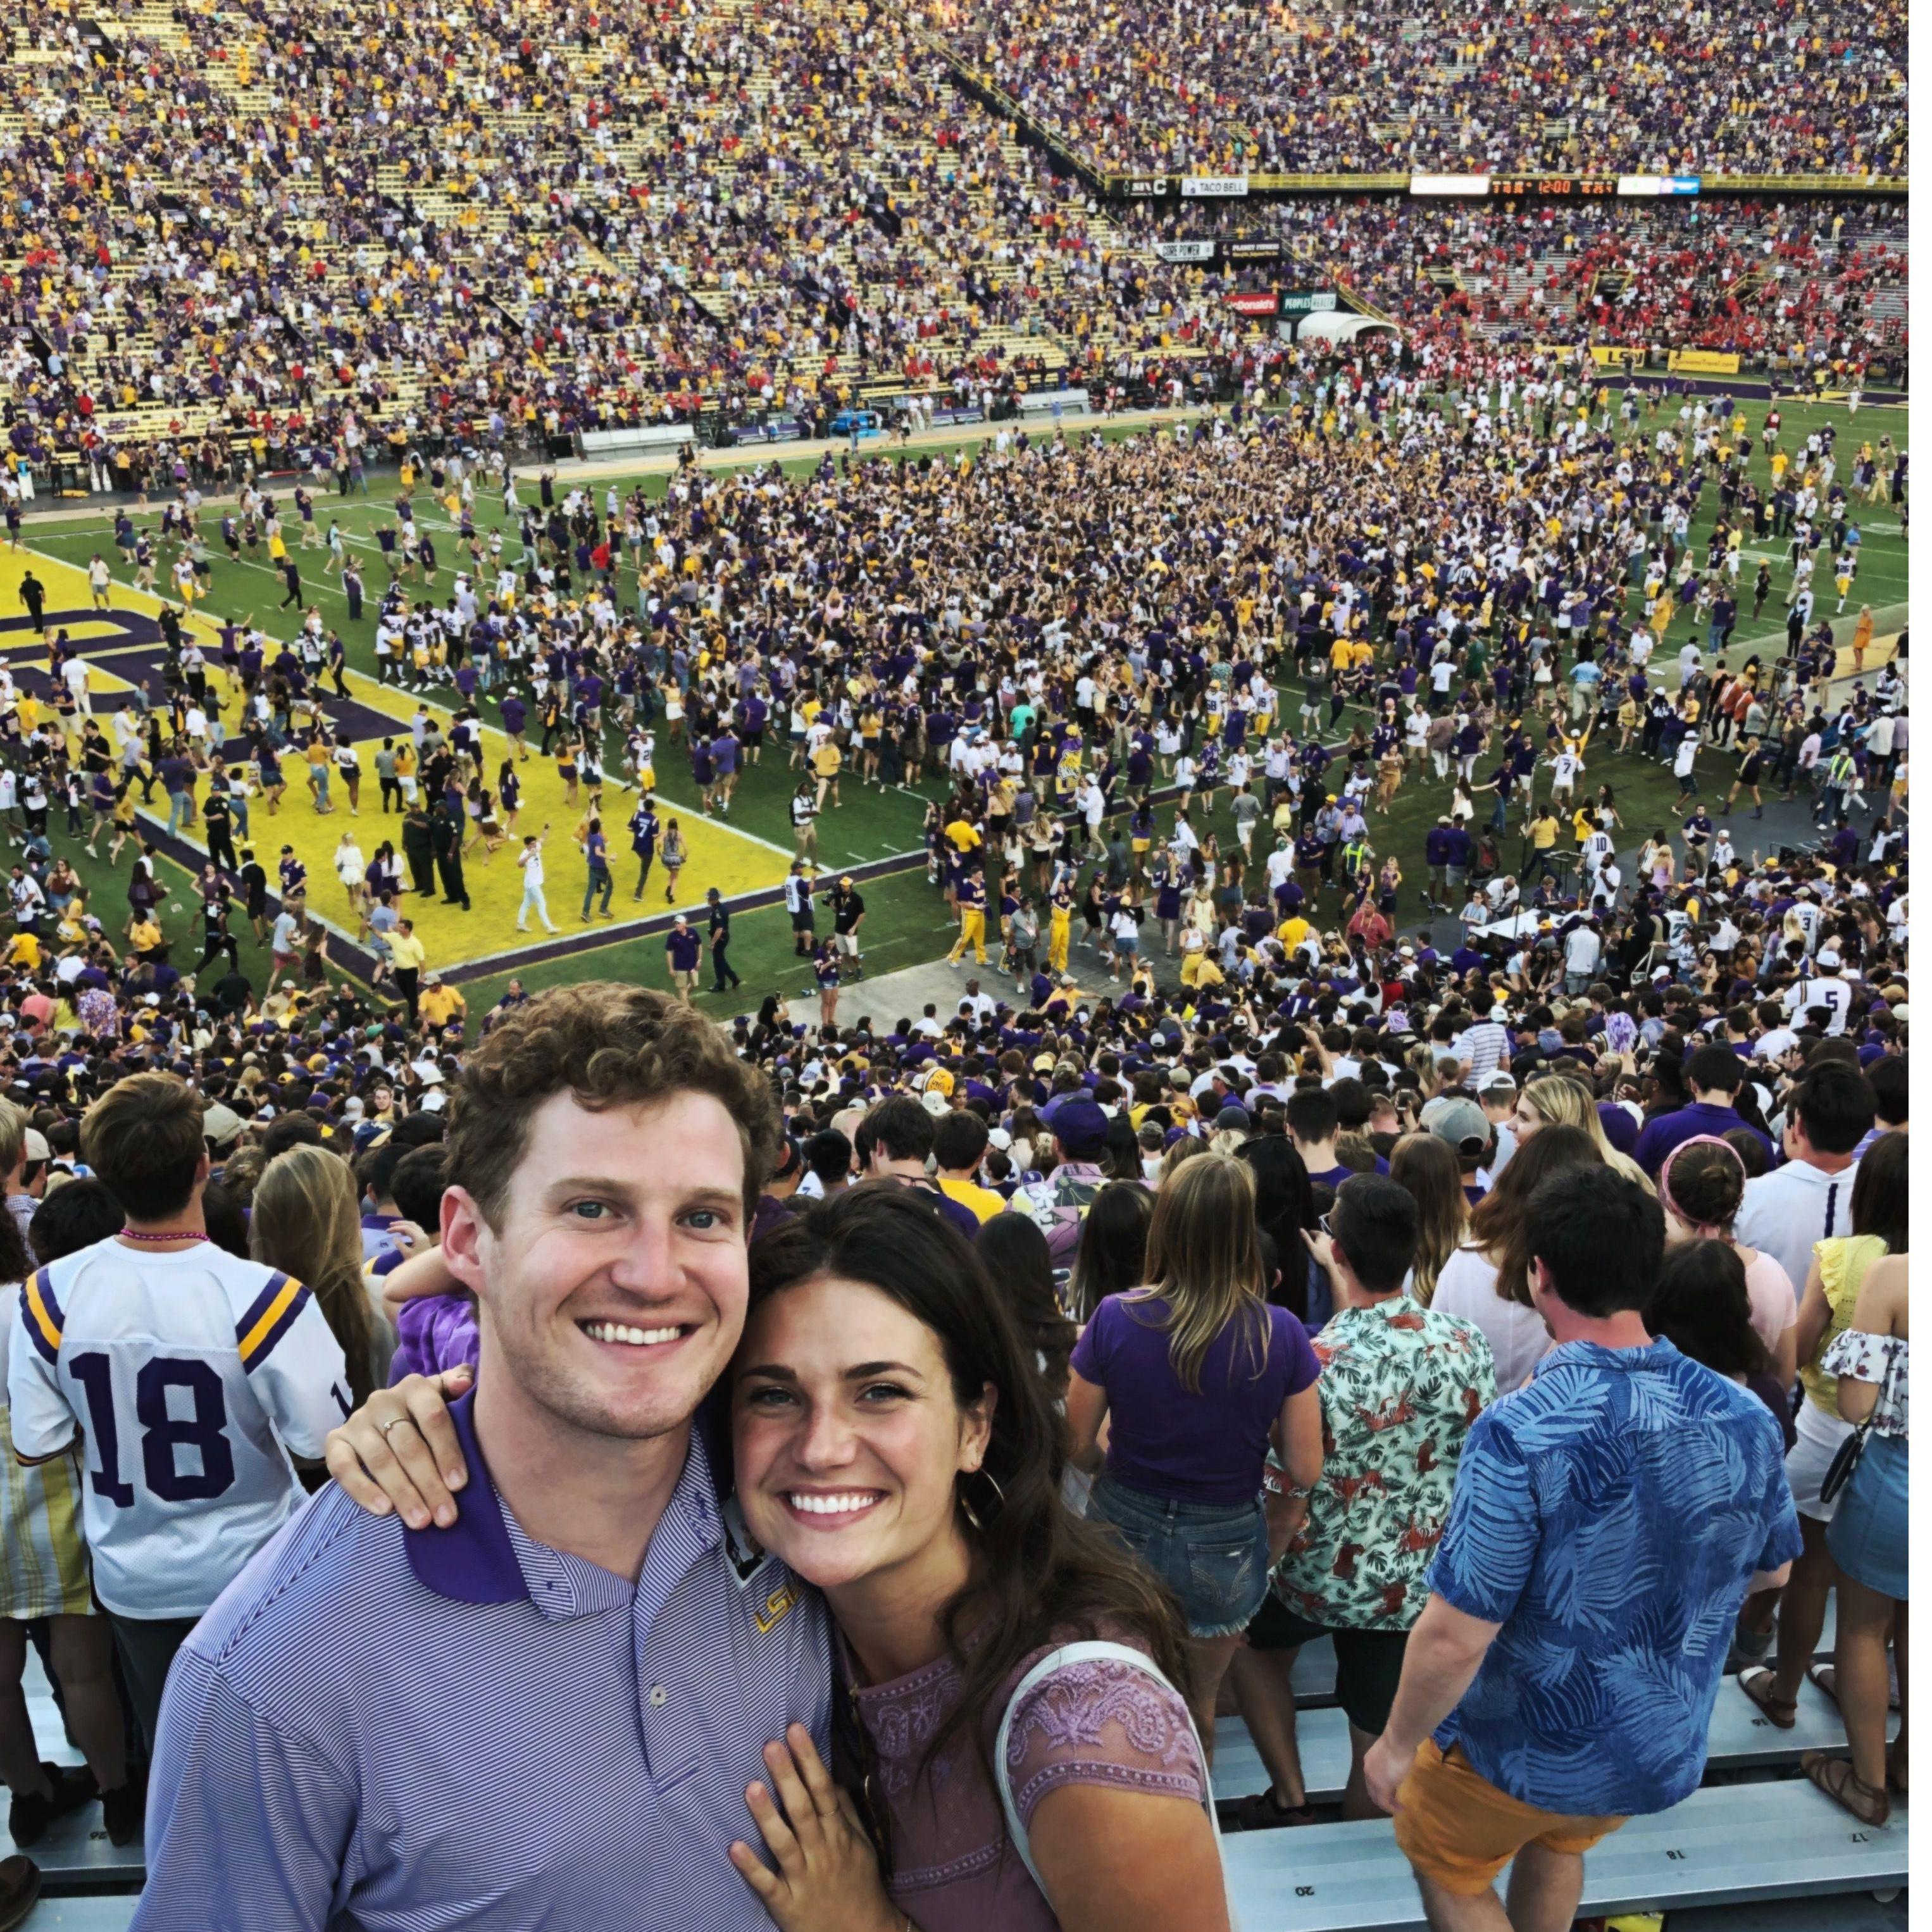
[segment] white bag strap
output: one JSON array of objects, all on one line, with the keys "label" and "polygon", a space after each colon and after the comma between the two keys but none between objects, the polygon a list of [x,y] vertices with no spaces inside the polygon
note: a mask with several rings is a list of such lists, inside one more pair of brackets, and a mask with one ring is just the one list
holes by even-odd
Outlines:
[{"label": "white bag strap", "polygon": [[[1144,1652],[1119,1642],[1096,1640],[1072,1642],[1054,1650],[1028,1671],[1016,1687],[1004,1714],[994,1747],[994,1771],[1009,1838],[1036,1888],[1046,1896],[1046,1890],[1031,1856],[1028,1835],[1019,1815],[1010,1779],[1007,1754],[1016,1714],[1029,1692],[1042,1680],[1065,1667],[1082,1662],[1102,1660],[1127,1664],[1172,1691],[1174,1688],[1154,1660]],[[1221,1854],[1221,1837],[1205,1753],[1190,1710],[1188,1720],[1206,1788],[1204,1802],[1214,1838],[1217,1859]],[[1235,1925],[1230,1906],[1230,1925]]]}]

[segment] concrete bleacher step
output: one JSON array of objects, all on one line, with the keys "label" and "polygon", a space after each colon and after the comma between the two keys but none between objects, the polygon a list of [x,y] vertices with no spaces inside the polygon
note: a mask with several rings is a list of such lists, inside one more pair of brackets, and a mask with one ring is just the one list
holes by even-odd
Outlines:
[{"label": "concrete bleacher step", "polygon": [[[1336,1670],[1332,1641],[1324,1636],[1304,1646],[1298,1654],[1291,1680],[1298,1705],[1304,1712],[1334,1705]],[[1829,1662],[1834,1654],[1836,1595],[1828,1602],[1825,1620],[1816,1654],[1816,1660]],[[1230,1694],[1224,1684],[1222,1703],[1224,1712],[1232,1712]]]},{"label": "concrete bleacher step", "polygon": [[138,1900],[135,1896],[50,1898],[45,1892],[25,1923],[24,1932],[124,1932],[130,1924]]},{"label": "concrete bleacher step", "polygon": [[[127,1893],[138,1889],[145,1878],[144,1850],[140,1838],[124,1848],[112,1845],[105,1831],[100,1804],[95,1801],[52,1824],[28,1852],[41,1870],[43,1898],[94,1893]],[[59,1710],[37,1652],[28,1648],[22,1686],[41,1760],[65,1767],[83,1764],[82,1754],[68,1742]],[[4,1828],[4,1793],[0,1792],[0,1858],[11,1855],[16,1849]],[[42,1904],[29,1922],[36,1931],[47,1918],[52,1905]],[[103,1927],[126,1922],[102,1920]]]},{"label": "concrete bleacher step", "polygon": [[[1727,1679],[1719,1690],[1711,1723],[1707,1774],[1773,1769],[1795,1765],[1807,1750],[1843,1750],[1845,1730],[1838,1706],[1808,1681],[1800,1690],[1796,1725],[1789,1732],[1778,1729]],[[1347,1720],[1339,1708],[1300,1710],[1298,1714],[1297,1736],[1308,1797],[1315,1804],[1333,1803],[1341,1797],[1351,1760]],[[1238,1798],[1265,1789],[1268,1777],[1245,1724],[1238,1718],[1220,1718],[1216,1722],[1213,1783],[1217,1799]],[[1888,1729],[1894,1736],[1898,1727],[1895,1717]]]},{"label": "concrete bleacher step", "polygon": [[[1702,1788],[1664,1814],[1634,1819],[1587,1854],[1581,1914],[1586,1916],[1889,1889],[1907,1880],[1908,1809],[1899,1804],[1885,1828],[1865,1828],[1805,1780]],[[1230,1900],[1243,1932],[1418,1932],[1427,1924],[1412,1872],[1394,1843],[1393,1824],[1380,1820],[1238,1834],[1222,1842]]]}]

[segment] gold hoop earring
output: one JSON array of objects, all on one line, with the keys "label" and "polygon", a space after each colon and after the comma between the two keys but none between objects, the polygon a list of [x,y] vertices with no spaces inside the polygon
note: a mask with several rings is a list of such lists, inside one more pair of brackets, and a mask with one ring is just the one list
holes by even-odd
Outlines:
[{"label": "gold hoop earring", "polygon": [[970,1478],[976,1475],[983,1479],[993,1491],[994,1506],[988,1510],[988,1518],[996,1516],[1006,1504],[1003,1488],[988,1469],[982,1465],[976,1470],[962,1473],[958,1497],[960,1508],[974,1530],[985,1534],[986,1522],[975,1509],[964,1486]]}]

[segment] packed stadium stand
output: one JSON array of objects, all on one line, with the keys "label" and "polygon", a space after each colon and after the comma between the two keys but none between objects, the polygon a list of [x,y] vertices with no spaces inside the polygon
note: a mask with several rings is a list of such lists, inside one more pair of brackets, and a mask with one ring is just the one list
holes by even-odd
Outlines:
[{"label": "packed stadium stand", "polygon": [[[376,444],[454,430],[536,439],[602,425],[778,411],[808,421],[902,393],[1162,383],[1270,327],[1224,300],[1267,280],[1162,260],[1152,244],[1226,232],[1284,238],[1309,274],[1403,321],[1459,315],[1484,334],[1732,351],[1790,374],[1823,361],[1902,366],[1906,256],[1900,203],[1778,200],[1476,206],[1380,200],[1124,204],[960,84],[959,48],[984,50],[988,77],[1023,110],[1046,88],[1066,124],[1041,119],[1095,167],[1358,173],[1437,165],[1670,168],[1682,152],[1612,151],[1609,130],[1666,125],[1707,172],[1883,175],[1898,166],[1902,9],[1838,9],[1826,22],[1773,20],[1616,34],[1564,8],[1466,43],[1426,17],[1299,16],[1279,6],[1239,9],[1174,35],[1166,9],[1014,9],[973,23],[816,0],[776,13],[724,0],[595,14],[356,6],[300,12],[145,3],[93,14],[39,3],[14,16],[0,91],[1,376],[16,451],[91,450],[95,476],[124,478],[139,449],[305,427],[327,437],[354,412]],[[1532,116],[1566,93],[1547,64],[1558,54],[1600,98],[1561,138]],[[1407,134],[1384,125],[1390,98],[1409,104]],[[1300,104],[1271,118],[1274,86]]]},{"label": "packed stadium stand", "polygon": [[1465,10],[1394,0],[1334,9],[1268,4],[1190,13],[1150,0],[1010,0],[982,8],[940,0],[924,16],[968,70],[1006,94],[1099,170],[1125,174],[1324,174],[1466,168],[1752,175],[1902,174],[1906,126],[1905,7],[1890,3],[1688,10],[1668,20],[1626,19],[1568,0],[1510,9],[1507,18],[1473,23]]}]

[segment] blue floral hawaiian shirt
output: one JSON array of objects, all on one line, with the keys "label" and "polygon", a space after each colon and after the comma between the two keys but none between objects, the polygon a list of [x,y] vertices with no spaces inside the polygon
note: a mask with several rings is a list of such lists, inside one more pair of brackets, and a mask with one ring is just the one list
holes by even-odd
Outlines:
[{"label": "blue floral hawaiian shirt", "polygon": [[1467,1693],[1435,1736],[1444,1750],[1458,1742],[1478,1774],[1518,1800],[1555,1813],[1600,1816],[1653,1814],[1678,1802],[1701,1782],[1708,1728],[1737,1612],[1754,1571],[1774,1570],[1796,1556],[1802,1544],[1778,1424],[1757,1397],[1660,1340],[1642,1348],[1612,1350],[1580,1341],[1552,1350],[1522,1388],[1491,1405],[1475,1422],[1462,1451],[1450,1520],[1427,1577],[1430,1589],[1467,1614],[1503,1626]]}]

